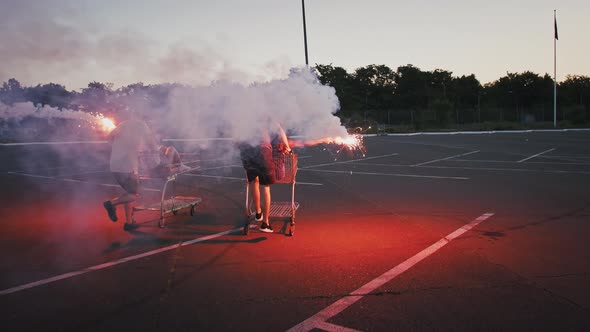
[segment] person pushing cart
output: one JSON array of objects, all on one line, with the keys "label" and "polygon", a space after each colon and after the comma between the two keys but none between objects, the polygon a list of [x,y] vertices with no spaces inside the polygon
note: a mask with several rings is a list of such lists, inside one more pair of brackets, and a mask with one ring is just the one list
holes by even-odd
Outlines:
[{"label": "person pushing cart", "polygon": [[[271,212],[271,190],[270,186],[275,183],[284,183],[287,167],[289,172],[293,171],[293,163],[289,162],[286,166],[285,160],[296,161],[296,157],[292,152],[285,131],[278,122],[272,122],[269,128],[261,128],[258,139],[251,143],[244,143],[240,144],[240,157],[246,173],[247,182],[246,187],[246,207],[248,220],[244,228],[244,233],[247,234],[250,226],[249,214],[253,213],[255,222],[261,222],[259,230],[263,232],[270,233],[274,232],[270,223]],[[250,185],[252,186],[253,206],[254,211],[250,211],[249,198]],[[295,204],[292,199],[293,219],[294,217]],[[289,177],[294,186],[294,176]],[[263,202],[260,188],[262,185]],[[292,226],[295,224],[292,219]]]}]

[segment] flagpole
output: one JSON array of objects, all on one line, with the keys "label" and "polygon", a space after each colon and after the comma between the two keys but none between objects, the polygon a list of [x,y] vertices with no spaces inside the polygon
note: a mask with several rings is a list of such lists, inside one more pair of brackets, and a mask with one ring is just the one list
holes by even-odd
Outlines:
[{"label": "flagpole", "polygon": [[556,10],[554,10],[554,60],[554,128],[558,127],[557,126],[557,116],[556,107],[557,103],[556,88],[557,84],[556,77],[556,44],[558,36],[557,33],[556,12]]},{"label": "flagpole", "polygon": [[308,57],[307,35],[306,28],[305,8],[304,0],[302,0],[303,27],[304,37],[305,58],[306,67],[308,67],[309,66]]}]

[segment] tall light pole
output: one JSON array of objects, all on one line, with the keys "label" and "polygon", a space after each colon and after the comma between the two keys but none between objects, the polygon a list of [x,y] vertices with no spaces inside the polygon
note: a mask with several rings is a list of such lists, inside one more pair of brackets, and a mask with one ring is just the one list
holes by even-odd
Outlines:
[{"label": "tall light pole", "polygon": [[309,66],[308,59],[307,37],[306,28],[305,8],[304,0],[302,0],[302,4],[303,22],[304,42],[305,54],[305,60],[306,66]]},{"label": "tall light pole", "polygon": [[557,86],[556,75],[556,43],[558,39],[558,34],[556,18],[556,10],[554,10],[554,128],[558,127],[557,126],[557,101],[556,90]]}]

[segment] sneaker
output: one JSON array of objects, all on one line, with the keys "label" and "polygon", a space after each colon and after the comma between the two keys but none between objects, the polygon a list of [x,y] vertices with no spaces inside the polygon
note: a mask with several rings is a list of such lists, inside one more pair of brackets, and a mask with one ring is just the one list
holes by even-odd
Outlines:
[{"label": "sneaker", "polygon": [[125,231],[129,231],[137,229],[139,226],[138,224],[134,223],[130,223],[126,222],[124,225],[124,229]]},{"label": "sneaker", "polygon": [[260,227],[260,231],[268,233],[273,233],[273,230],[269,223],[267,224],[263,222]]},{"label": "sneaker", "polygon": [[263,219],[263,215],[261,211],[260,213],[256,213],[255,216],[255,221],[262,221]]},{"label": "sneaker", "polygon": [[118,221],[117,220],[116,209],[109,200],[102,203],[104,207],[107,210],[109,218],[114,222]]}]

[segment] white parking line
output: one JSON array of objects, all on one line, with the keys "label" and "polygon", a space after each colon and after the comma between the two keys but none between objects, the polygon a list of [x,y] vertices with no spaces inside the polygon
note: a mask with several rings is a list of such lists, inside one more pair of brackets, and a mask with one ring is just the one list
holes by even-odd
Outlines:
[{"label": "white parking line", "polygon": [[74,144],[105,144],[109,142],[105,141],[65,141],[59,142],[55,141],[53,142],[32,142],[10,143],[1,143],[0,145],[5,146],[21,146],[40,145],[53,145]]},{"label": "white parking line", "polygon": [[76,276],[90,272],[103,269],[126,262],[135,260],[167,251],[178,248],[180,246],[185,246],[200,242],[202,242],[225,235],[244,230],[240,227],[226,231],[198,238],[177,244],[128,257],[113,261],[93,266],[77,271],[71,272],[45,279],[10,288],[0,291],[0,296],[13,293],[24,290],[47,284]]},{"label": "white parking line", "polygon": [[237,180],[245,180],[245,177],[241,178],[236,177],[220,176],[213,175],[197,174],[183,174],[184,176],[195,177],[215,178],[218,179]]},{"label": "white parking line", "polygon": [[477,151],[473,151],[466,153],[461,154],[448,157],[439,159],[433,160],[426,162],[421,163],[412,165],[413,166],[420,166],[436,162],[441,161],[452,159],[456,157],[458,157],[472,154],[480,152],[478,149]]},{"label": "white parking line", "polygon": [[[211,175],[199,174],[182,174],[185,176],[197,177],[214,178],[219,179],[236,180],[240,180],[245,181],[247,177],[240,178],[236,177],[220,176]],[[319,183],[301,182],[296,181],[295,184],[298,185],[304,185],[319,186],[323,186],[323,183]]]},{"label": "white parking line", "polygon": [[528,160],[536,157],[551,151],[555,150],[555,148],[553,148],[548,150],[547,150],[531,156],[518,161],[518,163],[521,163]]},{"label": "white parking line", "polygon": [[[580,161],[572,162],[567,162],[535,161],[531,161],[526,164],[545,164],[566,165],[590,165],[590,163],[588,162],[578,162]],[[480,160],[460,159],[454,159],[448,161],[455,162],[470,162],[491,163],[518,163],[517,161],[495,160]]]},{"label": "white parking line", "polygon": [[288,330],[288,332],[296,332],[308,331],[325,326],[326,321],[340,313],[364,297],[411,268],[453,240],[479,224],[494,215],[493,213],[485,213],[469,223],[464,225],[417,254],[391,269],[380,276],[352,292],[347,296],[337,301],[306,320]]},{"label": "white parking line", "polygon": [[64,174],[56,175],[56,177],[61,178],[67,178],[72,176],[85,175],[93,174],[110,173],[108,174],[112,173],[110,171],[106,171],[103,169],[104,170],[89,171],[73,173]]},{"label": "white parking line", "polygon": [[543,156],[543,158],[552,158],[575,159],[590,159],[590,156],[565,156],[554,155],[550,156]]},{"label": "white parking line", "polygon": [[[120,188],[120,185],[114,184],[97,183],[93,182],[64,178],[57,177],[47,176],[32,174],[13,172],[7,172],[7,174],[17,175],[21,176],[37,178],[48,179],[62,181],[66,182],[79,183],[88,184],[107,187],[113,187]],[[141,190],[147,191],[160,192],[160,190],[159,189],[149,188],[142,188]]]},{"label": "white parking line", "polygon": [[212,170],[226,168],[241,167],[241,165],[240,165],[234,164],[236,165],[224,165],[212,167],[202,168],[201,168],[197,171],[201,171]]},{"label": "white parking line", "polygon": [[525,169],[527,168],[519,169],[508,168],[478,167],[449,166],[433,166],[429,165],[423,166],[418,166],[398,164],[387,164],[365,163],[357,163],[357,165],[374,166],[399,167],[423,168],[446,169],[470,170],[493,171],[499,171],[522,172],[534,172],[547,173],[570,174],[590,174],[590,172],[582,171],[567,171],[557,170],[535,169]]},{"label": "white parking line", "polygon": [[363,175],[386,176],[404,177],[421,178],[443,179],[460,180],[470,180],[466,177],[450,177],[440,176],[418,175],[408,174],[386,173],[363,172],[351,171],[346,171],[328,170],[306,169],[300,169],[299,171],[321,172],[330,173],[348,174],[353,175]]},{"label": "white parking line", "polygon": [[350,163],[354,162],[367,160],[381,158],[398,155],[398,153],[394,153],[390,154],[382,155],[358,159],[344,161],[334,162],[316,165],[313,165],[301,167],[298,169],[306,169],[324,166],[339,164]]}]

